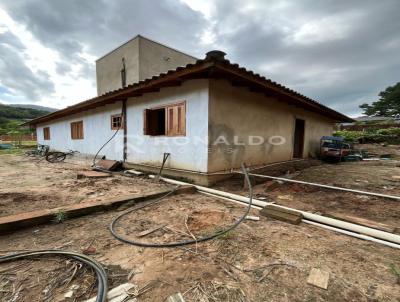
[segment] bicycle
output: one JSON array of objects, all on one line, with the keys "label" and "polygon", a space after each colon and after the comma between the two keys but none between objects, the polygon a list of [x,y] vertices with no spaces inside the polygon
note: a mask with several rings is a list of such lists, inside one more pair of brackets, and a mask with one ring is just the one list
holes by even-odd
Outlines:
[{"label": "bicycle", "polygon": [[27,156],[34,157],[45,157],[49,152],[50,147],[47,145],[38,144],[36,150],[32,150],[25,152],[26,157]]},{"label": "bicycle", "polygon": [[70,150],[67,152],[63,152],[59,151],[51,152],[46,155],[46,161],[50,162],[51,163],[63,162],[66,158],[68,156],[72,156],[77,153],[79,153],[79,151]]}]

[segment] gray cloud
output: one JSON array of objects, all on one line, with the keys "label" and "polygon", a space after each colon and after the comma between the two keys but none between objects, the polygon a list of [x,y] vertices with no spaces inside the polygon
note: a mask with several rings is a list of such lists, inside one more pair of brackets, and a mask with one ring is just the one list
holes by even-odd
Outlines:
[{"label": "gray cloud", "polygon": [[217,2],[216,11],[212,18],[215,23],[214,30],[219,44],[229,53],[231,60],[246,66],[341,111],[351,114],[359,112],[358,105],[364,102],[375,100],[379,91],[400,80],[398,71],[400,67],[400,36],[400,23],[398,19],[400,8],[398,1],[310,1],[253,1],[253,8],[243,8],[240,1],[222,1]]},{"label": "gray cloud", "polygon": [[[215,0],[215,8],[210,21],[178,0],[170,0],[153,2],[144,0],[95,1],[68,0],[0,0],[0,4],[16,22],[23,24],[42,44],[58,51],[61,55],[61,61],[56,63],[59,74],[70,73],[69,64],[80,64],[79,77],[91,78],[94,83],[94,62],[89,62],[80,56],[84,51],[99,57],[139,33],[202,58],[205,52],[213,48],[220,48],[226,51],[230,60],[262,74],[347,114],[359,113],[358,105],[363,102],[375,100],[379,91],[399,81],[400,55],[400,23],[398,19],[400,8],[397,0],[376,1],[372,0],[280,1],[265,1]],[[202,31],[211,29],[216,41],[209,45],[201,45],[199,41]],[[10,36],[6,40],[13,44],[18,43]]]},{"label": "gray cloud", "polygon": [[[21,55],[21,51],[25,49],[19,38],[14,35],[11,32],[7,31],[0,34],[0,84],[6,88],[8,92],[17,97],[21,95],[25,96],[30,102],[36,102],[40,100],[40,96],[44,94],[51,94],[54,90],[54,86],[46,72],[41,70],[34,73],[26,66],[24,59]],[[13,97],[11,96],[7,99],[11,102],[13,101]]]}]

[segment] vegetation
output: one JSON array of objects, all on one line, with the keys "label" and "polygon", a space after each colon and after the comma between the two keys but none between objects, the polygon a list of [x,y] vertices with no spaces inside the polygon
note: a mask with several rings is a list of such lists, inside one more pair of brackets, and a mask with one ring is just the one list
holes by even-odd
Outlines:
[{"label": "vegetation", "polygon": [[351,142],[374,143],[381,143],[400,144],[400,128],[392,127],[393,128],[379,129],[369,129],[365,131],[346,131],[348,130],[337,131],[333,134],[336,136],[344,137],[346,141]]},{"label": "vegetation", "polygon": [[17,135],[30,134],[31,130],[20,127],[20,124],[26,121],[45,115],[49,113],[49,111],[39,110],[38,109],[14,107],[6,105],[0,104],[0,135]]},{"label": "vegetation", "polygon": [[359,106],[360,108],[364,110],[364,114],[368,116],[389,116],[387,117],[394,116],[400,113],[400,82],[399,82],[393,86],[389,86],[383,91],[379,92],[379,100],[374,102],[370,106],[370,104],[365,103]]},{"label": "vegetation", "polygon": [[399,284],[400,286],[400,269],[395,266],[394,264],[390,264],[390,269],[392,273],[397,279],[397,284]]},{"label": "vegetation", "polygon": [[60,209],[55,215],[54,220],[54,222],[60,224],[58,223],[62,223],[67,219],[67,215],[64,210]]}]

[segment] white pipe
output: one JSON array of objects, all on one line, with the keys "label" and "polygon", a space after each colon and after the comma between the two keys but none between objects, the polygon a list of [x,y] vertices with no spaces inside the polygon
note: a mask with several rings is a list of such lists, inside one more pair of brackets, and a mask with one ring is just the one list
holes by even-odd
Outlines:
[{"label": "white pipe", "polygon": [[313,225],[344,234],[361,239],[370,241],[378,243],[395,248],[400,249],[400,245],[386,241],[378,239],[368,236],[352,232],[337,228],[314,222],[309,220],[303,219],[302,222],[304,222],[308,224]]},{"label": "white pipe", "polygon": [[[298,210],[291,208],[278,205],[274,205],[274,206],[289,210],[296,211],[302,214],[304,218],[310,220],[335,227],[355,232],[360,233],[373,237],[400,244],[400,236],[395,234],[390,233],[367,227],[351,223],[346,222],[341,220],[334,219],[319,215],[314,214],[307,212]],[[205,187],[161,177],[160,179],[168,183],[178,185],[190,185],[194,186],[197,190],[233,199],[237,200],[242,202],[249,203],[249,198],[235,194],[217,190]],[[254,205],[262,207],[266,206],[269,203],[254,199],[252,201]],[[154,178],[154,175],[150,175],[149,178]]]},{"label": "white pipe", "polygon": [[[352,189],[345,188],[314,183],[296,180],[289,179],[280,177],[277,177],[259,174],[249,173],[249,176],[253,176],[258,177],[272,179],[287,182],[297,183],[302,184],[315,186],[325,188],[356,193],[366,195],[381,197],[390,199],[399,200],[400,200],[400,196],[396,196],[377,193],[371,192]],[[244,174],[241,172],[234,172],[240,174]]]},{"label": "white pipe", "polygon": [[[382,244],[391,247],[395,248],[400,249],[400,245],[386,241],[374,238],[374,237],[364,235],[352,232],[337,228],[305,219],[303,219],[302,222],[330,230],[343,234],[357,238]],[[240,204],[241,205],[245,206],[246,205],[242,202],[236,201],[236,200],[213,194],[199,191],[199,193],[221,199]],[[252,208],[259,209],[263,209],[260,207],[256,206],[252,206]]]},{"label": "white pipe", "polygon": [[[217,195],[226,197],[240,201],[248,203],[249,202],[249,198],[247,197],[222,191],[209,188],[188,183],[171,179],[162,177],[160,177],[160,179],[168,183],[178,185],[187,185],[194,186],[197,190]],[[257,206],[263,207],[268,203],[252,198],[252,203]],[[149,178],[155,178],[155,175],[149,175]]]},{"label": "white pipe", "polygon": [[[237,200],[225,197],[210,193],[202,191],[197,191],[201,194],[202,194],[216,198],[232,202],[239,204],[243,206],[245,206],[246,205],[242,202],[238,201]],[[251,207],[259,210],[263,208],[258,206],[252,205]]]}]

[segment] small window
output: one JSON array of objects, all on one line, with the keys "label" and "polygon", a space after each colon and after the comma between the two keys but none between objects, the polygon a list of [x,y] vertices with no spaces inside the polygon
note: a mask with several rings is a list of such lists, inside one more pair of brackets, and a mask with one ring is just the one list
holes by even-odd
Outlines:
[{"label": "small window", "polygon": [[144,134],[147,135],[158,136],[162,135],[173,136],[184,136],[186,133],[186,106],[185,102],[177,104],[169,105],[164,107],[151,109],[146,109],[144,112]]},{"label": "small window", "polygon": [[44,140],[50,140],[50,127],[44,127],[43,130],[43,134]]},{"label": "small window", "polygon": [[112,115],[111,118],[111,129],[114,130],[123,129],[122,115],[120,114],[116,115]]},{"label": "small window", "polygon": [[74,139],[82,139],[84,138],[83,131],[83,121],[79,121],[77,122],[72,122],[71,125],[71,138]]}]

